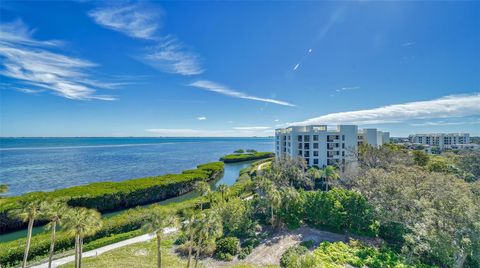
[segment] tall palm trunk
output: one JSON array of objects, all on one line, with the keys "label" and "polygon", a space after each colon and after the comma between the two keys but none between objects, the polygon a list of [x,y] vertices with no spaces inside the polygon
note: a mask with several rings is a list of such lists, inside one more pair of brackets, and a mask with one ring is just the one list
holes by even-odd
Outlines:
[{"label": "tall palm trunk", "polygon": [[161,236],[160,232],[163,232],[160,230],[158,231],[157,232],[157,267],[160,268],[161,268]]},{"label": "tall palm trunk", "polygon": [[52,222],[52,227],[51,242],[49,256],[48,268],[51,268],[52,264],[52,262],[54,251],[56,236],[56,226],[57,222],[55,221]]},{"label": "tall palm trunk", "polygon": [[83,245],[83,236],[84,235],[80,234],[79,239],[80,243],[79,241],[79,267],[77,268],[81,268],[82,266],[82,261]]},{"label": "tall palm trunk", "polygon": [[187,268],[190,268],[192,254],[193,242],[193,232],[190,231],[189,245],[188,254]]},{"label": "tall palm trunk", "polygon": [[23,258],[22,268],[25,268],[27,264],[28,255],[30,247],[32,234],[33,226],[34,222],[34,218],[30,218],[29,221],[28,226],[28,230],[26,246],[24,254],[24,260]]},{"label": "tall palm trunk", "polygon": [[201,248],[202,239],[200,238],[198,242],[197,251],[196,249],[195,264],[195,268],[197,268],[198,264],[199,257]]},{"label": "tall palm trunk", "polygon": [[78,232],[75,236],[75,268],[79,268],[79,244],[80,242],[79,235]]},{"label": "tall palm trunk", "polygon": [[270,207],[271,213],[271,223],[273,227],[274,224],[274,211],[273,206]]}]

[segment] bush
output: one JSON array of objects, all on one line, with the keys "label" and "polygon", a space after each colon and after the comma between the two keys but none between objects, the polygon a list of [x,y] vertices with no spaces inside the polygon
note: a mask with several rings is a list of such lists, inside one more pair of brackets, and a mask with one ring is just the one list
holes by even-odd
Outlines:
[{"label": "bush", "polygon": [[307,248],[303,246],[294,246],[289,248],[282,254],[280,262],[280,266],[283,267],[295,267],[298,262],[303,255],[308,252]]},{"label": "bush", "polygon": [[317,191],[301,192],[305,200],[304,216],[305,222],[314,227],[319,228],[325,228],[337,232],[345,230],[359,235],[374,236],[378,235],[379,225],[375,218],[373,208],[361,194],[355,191],[336,188],[327,192]]},{"label": "bush", "polygon": [[252,248],[252,249],[258,246],[259,244],[260,246],[260,240],[258,238],[252,237],[247,239],[242,243],[242,247],[247,248]]},{"label": "bush", "polygon": [[221,255],[228,254],[233,256],[237,254],[239,254],[238,253],[240,249],[240,242],[238,238],[234,237],[226,237],[220,239],[216,241],[216,252],[218,257],[219,253]]},{"label": "bush", "polygon": [[234,153],[239,154],[245,153],[244,152],[244,150],[242,149],[238,149],[234,151]]},{"label": "bush", "polygon": [[239,253],[238,258],[241,260],[245,259],[250,253],[251,255],[251,253],[253,249],[249,247],[245,248],[242,248]]},{"label": "bush", "polygon": [[217,252],[216,257],[218,260],[227,261],[231,261],[233,260],[233,256],[231,254],[227,253],[218,253]]},{"label": "bush", "polygon": [[[180,174],[170,174],[159,176],[128,180],[120,182],[102,182],[56,190],[51,192],[35,192],[13,197],[3,198],[0,207],[0,232],[18,229],[26,227],[26,224],[16,219],[11,218],[8,214],[10,210],[18,208],[18,201],[39,200],[51,200],[53,199],[66,202],[70,206],[76,207],[77,206],[91,208],[95,209],[101,212],[124,209],[156,202],[181,195],[193,190],[195,183],[200,180],[205,180],[209,181],[218,178],[223,172],[224,164],[220,161],[211,163],[200,165],[195,170],[187,170]],[[36,226],[46,222],[36,221]]]},{"label": "bush", "polygon": [[220,158],[220,161],[222,161],[225,163],[230,163],[246,161],[255,160],[261,159],[274,157],[275,154],[271,152],[258,152],[254,153],[240,153],[230,154]]},{"label": "bush", "polygon": [[307,241],[302,241],[300,244],[300,246],[303,246],[307,248],[308,249],[312,249],[314,248],[316,243],[315,242],[314,240],[305,240]]}]

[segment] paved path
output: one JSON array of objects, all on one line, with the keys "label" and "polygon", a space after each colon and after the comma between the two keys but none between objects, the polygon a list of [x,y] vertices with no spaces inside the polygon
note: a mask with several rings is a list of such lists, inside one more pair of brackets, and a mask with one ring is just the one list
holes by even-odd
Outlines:
[{"label": "paved path", "polygon": [[[148,241],[154,238],[156,234],[152,233],[151,234],[147,234],[128,239],[102,247],[89,251],[82,253],[82,258],[93,257],[102,254],[111,250],[132,244],[142,242]],[[75,255],[69,256],[54,260],[52,263],[52,267],[56,267],[75,261]],[[30,266],[33,268],[48,268],[48,261],[38,265]],[[164,231],[165,234],[171,233],[177,231],[177,228],[165,228]]]}]

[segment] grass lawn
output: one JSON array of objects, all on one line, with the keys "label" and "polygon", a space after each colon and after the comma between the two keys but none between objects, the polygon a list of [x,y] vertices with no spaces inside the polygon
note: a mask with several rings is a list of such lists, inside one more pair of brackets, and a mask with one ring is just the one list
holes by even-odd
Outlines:
[{"label": "grass lawn", "polygon": [[[107,268],[130,267],[156,267],[156,240],[151,240],[153,241],[134,244],[113,250],[100,255],[96,257],[86,258],[82,259],[82,267],[98,267]],[[171,236],[165,239],[162,243],[162,267],[186,267],[186,261],[174,254],[171,251],[175,237]],[[70,263],[59,267],[63,268],[74,267],[74,262]]]}]

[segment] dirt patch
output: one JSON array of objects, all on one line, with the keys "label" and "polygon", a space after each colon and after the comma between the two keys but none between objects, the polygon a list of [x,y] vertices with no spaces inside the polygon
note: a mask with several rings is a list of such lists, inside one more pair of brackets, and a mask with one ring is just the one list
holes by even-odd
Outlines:
[{"label": "dirt patch", "polygon": [[248,264],[261,266],[268,265],[279,265],[281,256],[289,247],[297,245],[304,241],[314,240],[316,244],[327,241],[332,242],[340,241],[347,242],[352,239],[360,240],[369,245],[376,246],[378,245],[380,241],[374,239],[356,236],[349,236],[326,231],[322,231],[307,227],[302,227],[294,231],[284,230],[280,230],[265,240],[248,255],[246,259],[242,260],[236,259],[230,262],[224,262],[209,258],[203,261],[203,264],[207,267],[225,267],[237,264]]}]

